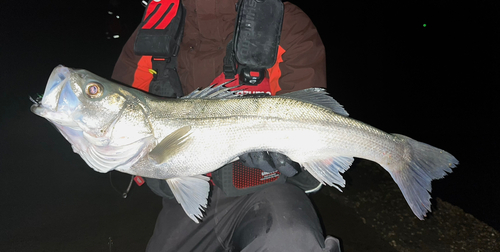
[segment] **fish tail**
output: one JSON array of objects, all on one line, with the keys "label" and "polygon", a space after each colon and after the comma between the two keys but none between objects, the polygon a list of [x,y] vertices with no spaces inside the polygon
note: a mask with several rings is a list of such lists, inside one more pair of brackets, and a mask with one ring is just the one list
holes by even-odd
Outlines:
[{"label": "fish tail", "polygon": [[431,181],[442,178],[449,173],[451,173],[453,168],[459,163],[457,159],[449,153],[445,151],[424,143],[417,141],[405,136],[397,134],[393,134],[396,138],[402,142],[404,147],[403,164],[399,163],[399,167],[385,167],[389,172],[399,187],[411,209],[418,218],[422,220],[426,215],[426,213],[431,211],[430,194],[431,190]]}]

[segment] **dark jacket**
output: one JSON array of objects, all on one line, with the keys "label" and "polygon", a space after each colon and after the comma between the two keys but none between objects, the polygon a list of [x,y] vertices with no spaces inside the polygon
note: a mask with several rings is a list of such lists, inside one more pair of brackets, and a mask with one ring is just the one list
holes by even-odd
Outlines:
[{"label": "dark jacket", "polygon": [[[177,70],[184,94],[188,94],[196,89],[206,87],[213,83],[224,83],[223,66],[223,61],[228,43],[233,37],[237,12],[235,6],[238,0],[181,0],[186,10],[184,33],[177,59],[178,66]],[[267,71],[268,78],[258,86],[250,87],[245,87],[245,91],[252,90],[259,92],[268,92],[273,95],[315,87],[326,87],[326,73],[325,50],[317,30],[305,13],[295,5],[285,1],[282,31],[276,64]],[[152,68],[151,61],[151,56],[140,56],[134,54],[134,44],[138,28],[125,45],[115,66],[112,78],[123,83],[148,92],[153,75],[148,71]],[[149,187],[157,194],[163,197],[172,198],[171,193],[165,181],[146,179]],[[246,184],[252,184],[251,189],[238,189],[236,195],[240,195],[252,192],[260,189],[254,183],[262,183],[261,175],[250,176],[256,181],[249,179],[247,175],[241,175],[237,180],[243,179]],[[255,173],[254,169],[245,166],[238,161],[220,168],[221,174],[228,174],[227,170],[237,170],[238,174]],[[234,177],[230,175],[220,177],[214,173],[213,181],[220,186],[226,182],[234,185]],[[230,189],[224,187],[226,194],[231,195]],[[319,182],[313,180],[312,184],[315,188]],[[273,182],[266,179],[264,184]]]},{"label": "dark jacket", "polygon": [[[226,51],[226,46],[233,36],[236,14],[237,14],[235,6],[238,0],[182,0],[186,10],[185,28],[178,58],[178,72],[184,93],[186,94],[198,88],[206,87],[217,77],[222,73],[223,61]],[[277,63],[272,69],[268,69],[272,94],[285,93],[312,87],[326,87],[326,73],[325,50],[320,37],[315,27],[309,18],[300,8],[289,2],[285,2],[283,24]],[[141,61],[141,56],[135,55],[133,51],[133,46],[137,30],[124,46],[113,72],[112,78],[125,84],[147,91],[152,76],[148,71],[147,60]]]}]

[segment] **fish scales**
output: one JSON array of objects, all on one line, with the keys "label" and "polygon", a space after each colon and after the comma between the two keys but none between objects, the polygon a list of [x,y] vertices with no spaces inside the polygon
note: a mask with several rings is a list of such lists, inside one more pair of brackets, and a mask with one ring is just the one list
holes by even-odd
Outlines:
[{"label": "fish scales", "polygon": [[[185,151],[175,158],[163,165],[167,167],[176,167],[169,169],[171,173],[176,170],[173,175],[164,173],[148,175],[159,178],[169,178],[173,176],[189,176],[211,172],[214,167],[222,166],[242,154],[251,151],[273,151],[282,153],[297,161],[301,161],[304,156],[316,156],[320,158],[334,153],[373,160],[383,164],[390,164],[394,159],[402,158],[402,154],[397,152],[397,142],[393,136],[356,120],[336,114],[329,110],[313,104],[277,97],[272,99],[244,98],[240,99],[218,100],[196,99],[185,101],[181,101],[172,106],[176,108],[175,114],[168,112],[161,112],[159,116],[152,116],[159,121],[154,131],[167,132],[158,138],[161,138],[182,125],[197,125],[192,128],[194,134],[199,130],[208,129],[207,134],[211,135]],[[212,151],[205,148],[217,141],[225,146]],[[150,163],[145,162],[140,165],[138,170],[145,169]],[[178,120],[172,128],[161,127],[165,125],[172,125],[172,120]],[[193,158],[191,153],[198,153],[197,158]],[[160,111],[172,111],[163,107]],[[200,124],[199,119],[205,120]],[[226,157],[218,154],[225,153]],[[214,129],[220,132],[215,134]],[[289,109],[298,107],[301,109]]]},{"label": "fish scales", "polygon": [[350,118],[344,108],[321,89],[309,89],[272,97],[237,97],[220,87],[211,87],[194,92],[181,99],[164,99],[114,83],[84,70],[75,70],[60,66],[55,68],[50,77],[41,102],[35,102],[31,109],[34,113],[51,121],[88,165],[100,173],[116,170],[131,174],[154,178],[165,179],[188,216],[197,222],[202,218],[202,210],[207,207],[209,186],[207,174],[235,160],[244,153],[260,151],[278,152],[287,155],[324,184],[339,188],[346,185],[341,174],[349,168],[355,157],[370,160],[381,165],[393,178],[415,215],[421,219],[431,210],[430,200],[431,180],[442,178],[458,164],[458,160],[445,151],[402,135],[390,134],[357,120]]}]

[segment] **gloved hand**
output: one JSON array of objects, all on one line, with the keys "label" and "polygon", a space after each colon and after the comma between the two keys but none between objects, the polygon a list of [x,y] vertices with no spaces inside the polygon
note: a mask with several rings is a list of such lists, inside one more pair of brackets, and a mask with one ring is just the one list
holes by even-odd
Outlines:
[{"label": "gloved hand", "polygon": [[252,152],[250,153],[244,154],[239,157],[240,161],[247,167],[256,168],[260,169],[265,172],[272,172],[278,170],[279,172],[287,177],[291,177],[298,173],[298,172],[302,170],[299,164],[293,161],[285,155],[279,153],[273,152]]}]

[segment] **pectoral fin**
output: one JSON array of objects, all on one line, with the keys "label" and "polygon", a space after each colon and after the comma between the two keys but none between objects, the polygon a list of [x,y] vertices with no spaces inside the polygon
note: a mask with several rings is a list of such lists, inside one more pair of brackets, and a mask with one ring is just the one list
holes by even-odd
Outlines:
[{"label": "pectoral fin", "polygon": [[190,138],[189,138],[191,126],[185,126],[180,128],[167,136],[149,153],[149,157],[158,163],[163,163],[167,161],[171,157],[177,154],[182,148],[184,146],[189,142]]},{"label": "pectoral fin", "polygon": [[194,222],[199,223],[199,218],[200,220],[203,216],[202,210],[207,207],[207,201],[209,193],[210,187],[209,182],[209,178],[205,176],[201,175],[196,175],[198,176],[172,178],[166,180],[172,191],[177,201],[182,207],[186,213]]}]

